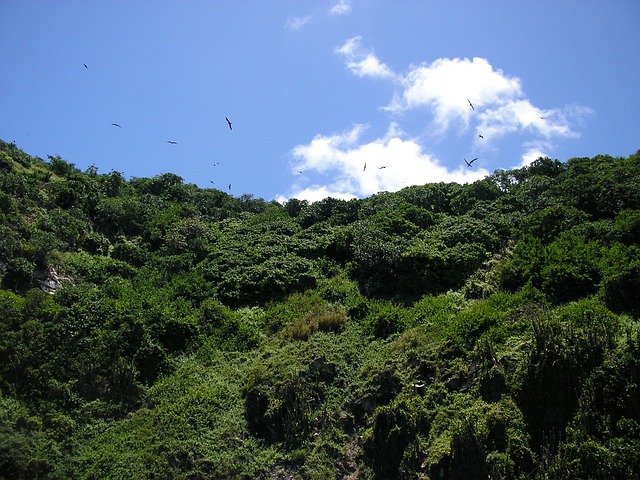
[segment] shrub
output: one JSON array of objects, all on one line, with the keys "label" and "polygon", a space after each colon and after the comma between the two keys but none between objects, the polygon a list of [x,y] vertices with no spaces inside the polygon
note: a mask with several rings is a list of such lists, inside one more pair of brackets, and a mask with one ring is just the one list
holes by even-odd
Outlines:
[{"label": "shrub", "polygon": [[347,321],[347,317],[345,309],[341,306],[329,304],[322,304],[317,306],[311,311],[304,316],[297,318],[283,330],[282,335],[286,338],[297,340],[306,340],[314,333],[318,331],[327,332],[338,332],[342,330]]},{"label": "shrub", "polygon": [[203,342],[207,351],[221,350],[228,351],[245,351],[257,347],[262,337],[263,312],[256,307],[250,309],[245,308],[235,312],[213,299],[206,299],[200,307],[199,319]]},{"label": "shrub", "polygon": [[634,246],[626,247],[621,244],[614,244],[606,253],[603,259],[603,271],[602,289],[605,302],[609,308],[618,313],[626,312],[640,315],[640,248]]},{"label": "shrub", "polygon": [[79,252],[66,254],[63,259],[63,268],[72,274],[80,277],[87,281],[101,284],[111,277],[116,275],[125,278],[133,278],[138,271],[126,262],[112,258],[98,255],[91,255],[85,252]]},{"label": "shrub", "polygon": [[6,269],[2,278],[2,284],[3,288],[10,289],[16,291],[23,291],[29,287],[35,270],[35,265],[25,258],[21,257],[10,258],[6,265]]},{"label": "shrub", "polygon": [[385,338],[397,333],[402,333],[409,325],[408,316],[408,311],[400,306],[388,301],[378,300],[374,300],[368,313],[364,320],[367,330],[377,338]]}]

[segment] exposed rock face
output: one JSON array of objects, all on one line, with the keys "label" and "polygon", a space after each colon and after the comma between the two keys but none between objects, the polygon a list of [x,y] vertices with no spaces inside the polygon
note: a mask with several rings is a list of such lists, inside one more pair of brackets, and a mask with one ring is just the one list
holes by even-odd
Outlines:
[{"label": "exposed rock face", "polygon": [[53,267],[49,266],[45,269],[37,269],[34,273],[32,281],[34,287],[39,288],[49,294],[53,294],[63,286],[63,281],[67,279],[59,277],[57,273]]}]

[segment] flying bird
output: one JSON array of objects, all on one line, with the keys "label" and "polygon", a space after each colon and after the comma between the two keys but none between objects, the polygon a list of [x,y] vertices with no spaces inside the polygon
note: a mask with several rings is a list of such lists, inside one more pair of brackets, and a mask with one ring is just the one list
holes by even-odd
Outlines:
[{"label": "flying bird", "polygon": [[229,184],[228,187],[229,190],[231,190],[231,184]]},{"label": "flying bird", "polygon": [[386,166],[383,166],[379,167],[379,169],[384,169],[388,167]]},{"label": "flying bird", "polygon": [[366,171],[367,164],[365,162],[364,166],[363,171]]},{"label": "flying bird", "polygon": [[478,137],[484,139],[483,135],[479,134]]},{"label": "flying bird", "polygon": [[478,159],[476,158],[478,157],[474,158],[470,161],[467,161],[466,158],[464,159],[468,167],[471,167],[473,162]]},{"label": "flying bird", "polygon": [[225,118],[228,124],[230,130],[232,130],[232,123],[226,116]]},{"label": "flying bird", "polygon": [[119,128],[122,128],[121,125],[120,125],[116,123],[114,123],[110,124]]},{"label": "flying bird", "polygon": [[472,110],[476,110],[475,109],[473,105],[469,99],[467,99],[468,102],[472,109]]},{"label": "flying bird", "polygon": [[86,69],[88,69],[88,66],[85,64],[83,64]]},{"label": "flying bird", "polygon": [[177,144],[177,142],[175,141],[168,141],[165,143],[173,144]]}]

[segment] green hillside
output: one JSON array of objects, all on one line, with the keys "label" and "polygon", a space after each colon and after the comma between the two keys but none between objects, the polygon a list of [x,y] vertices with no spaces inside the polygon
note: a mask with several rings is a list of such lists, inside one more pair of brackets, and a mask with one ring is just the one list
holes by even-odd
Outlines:
[{"label": "green hillside", "polygon": [[601,156],[560,161],[543,158],[522,169],[502,171],[469,185],[433,183],[351,201],[328,199],[311,204],[292,198],[285,205],[186,184],[175,173],[127,180],[118,172],[81,171],[59,157],[33,158],[11,144],[0,141],[0,479],[392,479],[640,479],[640,151],[626,159]]}]

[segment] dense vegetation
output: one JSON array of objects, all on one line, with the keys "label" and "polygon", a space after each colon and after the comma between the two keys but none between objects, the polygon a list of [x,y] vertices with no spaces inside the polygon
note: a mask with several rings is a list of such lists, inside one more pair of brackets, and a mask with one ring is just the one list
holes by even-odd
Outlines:
[{"label": "dense vegetation", "polygon": [[284,205],[190,185],[174,174],[127,180],[118,172],[100,174],[93,167],[84,172],[59,157],[32,158],[9,143],[0,142],[0,477],[9,479],[232,478],[630,479],[640,474],[640,151],[628,158],[573,158],[564,163],[546,158],[520,169],[498,172],[472,184],[429,184],[351,201],[328,199],[311,204],[293,198]]}]

